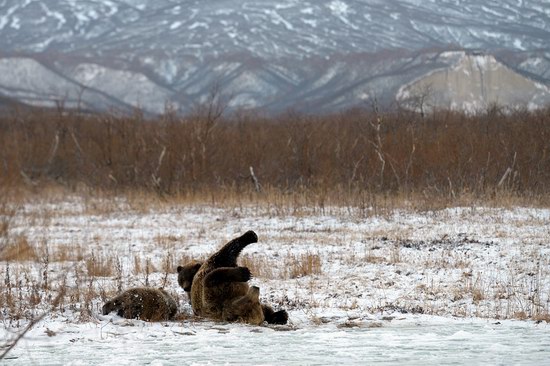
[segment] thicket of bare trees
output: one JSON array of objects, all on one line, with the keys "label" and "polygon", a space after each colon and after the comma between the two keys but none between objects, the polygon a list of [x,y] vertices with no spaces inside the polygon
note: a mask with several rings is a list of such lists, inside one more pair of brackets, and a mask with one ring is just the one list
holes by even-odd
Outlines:
[{"label": "thicket of bare trees", "polygon": [[368,193],[393,193],[455,196],[466,192],[476,195],[487,195],[503,190],[522,196],[547,196],[550,192],[550,108],[534,111],[518,110],[505,113],[496,106],[474,116],[446,110],[425,115],[401,110],[384,113],[371,109],[356,109],[332,115],[313,116],[289,112],[272,118],[245,112],[226,115],[216,99],[209,104],[184,118],[168,112],[162,116],[147,120],[139,111],[132,116],[112,114],[84,115],[68,111],[14,112],[0,117],[0,183],[4,186],[34,186],[52,182],[72,188],[80,185],[115,192],[136,189],[150,191],[165,195],[176,194],[189,195],[214,191],[253,192],[261,189],[290,193],[307,191],[328,197],[351,196]]}]

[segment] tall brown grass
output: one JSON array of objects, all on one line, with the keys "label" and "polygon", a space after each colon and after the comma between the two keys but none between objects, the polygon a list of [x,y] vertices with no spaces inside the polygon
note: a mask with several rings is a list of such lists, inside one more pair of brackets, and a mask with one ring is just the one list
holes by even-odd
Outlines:
[{"label": "tall brown grass", "polygon": [[241,113],[214,119],[204,113],[181,117],[170,113],[147,120],[139,112],[132,116],[115,114],[83,115],[72,112],[19,112],[0,116],[0,186],[40,188],[45,183],[76,189],[82,186],[114,193],[136,190],[178,196],[238,194],[259,196],[271,191],[283,196],[303,194],[316,204],[368,204],[374,195],[415,195],[431,199],[436,196],[452,199],[465,195],[484,197],[506,194],[550,203],[550,107],[535,111],[518,110],[505,112],[495,107],[473,116],[444,109],[425,116],[402,110],[381,113],[364,109],[355,109],[332,115],[314,116],[288,112],[274,117]]}]

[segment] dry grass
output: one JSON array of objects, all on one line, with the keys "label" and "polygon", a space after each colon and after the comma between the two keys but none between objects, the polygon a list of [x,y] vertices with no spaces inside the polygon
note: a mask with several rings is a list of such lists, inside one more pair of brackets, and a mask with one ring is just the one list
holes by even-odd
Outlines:
[{"label": "dry grass", "polygon": [[114,257],[111,255],[98,255],[92,251],[91,257],[85,259],[85,262],[87,273],[90,278],[99,277],[109,277],[113,276],[115,267],[114,262]]},{"label": "dry grass", "polygon": [[[48,256],[44,256],[44,247],[35,250],[39,255],[21,255],[21,251],[15,251],[12,259],[3,259],[0,275],[0,306],[6,310],[4,318],[10,326],[16,327],[24,319],[33,319],[42,311],[53,305],[53,299],[60,290],[64,296],[55,303],[55,311],[70,309],[78,314],[80,321],[90,321],[100,310],[101,303],[121,290],[136,284],[165,287],[172,281],[176,266],[193,259],[185,256],[176,256],[169,252],[159,258],[151,258],[136,252],[124,264],[109,251],[92,250],[90,255],[79,253],[67,256],[67,247],[51,246],[46,251]],[[444,268],[462,271],[463,275],[455,287],[445,288],[429,278],[416,286],[414,290],[423,301],[420,306],[405,299],[397,309],[441,315],[441,302],[449,301],[465,303],[464,308],[454,307],[453,316],[477,316],[501,319],[529,319],[539,322],[548,322],[550,318],[549,305],[541,302],[537,296],[545,279],[533,277],[533,283],[519,282],[512,278],[497,283],[485,274],[468,270],[462,257],[446,258],[447,254],[443,251],[437,255],[417,264],[420,270],[436,269],[439,262]],[[299,254],[288,252],[278,256],[242,255],[239,264],[250,268],[255,277],[273,280],[300,280],[309,297],[302,306],[311,307],[320,302],[315,296],[324,284],[316,280],[323,272],[321,255],[309,252]],[[384,271],[393,271],[409,262],[406,251],[395,245],[389,245],[380,252],[388,254],[382,258],[368,252],[366,264],[380,265]],[[353,310],[359,307],[358,300],[350,297],[341,300],[342,309]],[[395,284],[383,282],[362,285],[382,292]],[[365,257],[359,256],[351,266],[364,262]],[[21,240],[20,245],[30,246],[27,240]],[[59,273],[66,275],[69,280],[61,280]],[[163,248],[164,239],[155,244]],[[530,300],[526,301],[526,294],[531,294]],[[495,307],[487,307],[492,302]]]},{"label": "dry grass", "polygon": [[276,256],[278,257],[255,256],[243,255],[240,259],[239,265],[248,267],[255,277],[270,279],[292,279],[322,274],[322,268],[321,257],[317,254],[309,253],[299,254],[287,253]]},{"label": "dry grass", "polygon": [[[196,141],[189,141],[188,131],[193,128],[186,119],[153,123],[116,116],[64,116],[62,121],[46,119],[42,125],[36,116],[26,116],[16,124],[0,119],[0,154],[5,164],[0,164],[0,307],[6,310],[3,320],[16,326],[21,319],[33,319],[47,306],[75,310],[83,321],[89,321],[99,310],[101,302],[132,284],[165,286],[178,265],[193,260],[180,250],[183,238],[172,234],[158,234],[151,244],[164,255],[154,256],[143,253],[131,253],[124,261],[97,243],[109,241],[100,233],[88,243],[50,243],[13,228],[20,206],[37,198],[45,202],[60,202],[64,196],[74,195],[84,199],[84,214],[101,216],[121,212],[145,213],[170,203],[174,207],[193,204],[198,213],[204,205],[225,206],[232,215],[239,215],[243,206],[256,208],[273,216],[331,215],[343,208],[355,213],[349,217],[357,221],[372,215],[383,216],[400,207],[421,211],[457,204],[471,207],[479,201],[500,206],[523,204],[549,205],[550,158],[546,151],[550,127],[550,110],[497,117],[436,114],[423,121],[410,114],[411,122],[398,114],[385,116],[381,146],[374,148],[369,142],[375,138],[367,122],[374,117],[365,112],[323,117],[281,117],[259,123],[229,119],[216,129],[207,147],[210,154],[193,156]],[[530,283],[513,277],[492,279],[487,274],[471,272],[471,259],[450,249],[430,252],[417,263],[412,263],[405,246],[399,243],[376,250],[371,246],[343,261],[350,266],[369,264],[390,271],[413,264],[421,271],[452,269],[465,274],[452,289],[427,281],[415,287],[424,302],[421,307],[404,298],[401,309],[438,315],[443,301],[465,302],[463,308],[456,308],[454,315],[525,319],[549,322],[549,304],[540,300],[546,262],[536,253],[524,253],[527,260],[540,261]],[[312,307],[319,301],[313,298],[319,284],[311,280],[326,271],[320,254],[311,252],[302,253],[282,252],[278,256],[244,255],[240,260],[257,278],[305,283],[312,297],[299,304]],[[297,239],[312,238],[322,246],[322,238],[333,234],[326,228],[319,232],[302,232],[290,225],[277,239],[285,244]],[[27,225],[48,227],[61,212],[46,210],[26,215]],[[246,171],[248,166],[253,166],[262,184],[262,192],[255,192]],[[379,290],[380,297],[393,283],[369,283],[360,285]],[[341,305],[347,309],[357,309],[357,299],[346,299]],[[393,237],[409,237],[411,229],[401,228]],[[376,149],[386,158],[386,170],[381,170]],[[53,155],[51,143],[59,131],[60,143]],[[513,171],[499,184],[508,166]],[[204,229],[197,229],[199,238],[208,235]],[[60,281],[59,273],[68,274],[68,281]],[[158,146],[167,146],[162,160]],[[374,237],[384,235],[383,231],[368,233]],[[413,140],[416,147],[413,155],[409,149]],[[62,298],[55,301],[57,292],[63,292]]]},{"label": "dry grass", "polygon": [[[85,250],[83,245],[75,243],[70,244],[62,244],[57,246],[56,250],[52,251],[49,254],[51,262],[77,262],[84,261],[87,256],[87,251]],[[91,263],[90,266],[94,266]]]},{"label": "dry grass", "polygon": [[310,253],[307,253],[299,255],[290,255],[286,258],[284,268],[286,273],[285,278],[296,278],[308,276],[313,275],[317,275],[322,273],[321,259],[319,255]]},{"label": "dry grass", "polygon": [[281,266],[278,260],[271,259],[265,256],[258,256],[242,255],[239,260],[239,265],[244,266],[249,268],[254,277],[264,278],[269,279],[273,279],[278,278]]},{"label": "dry grass", "polygon": [[36,252],[34,247],[30,245],[25,235],[18,235],[11,240],[6,243],[0,252],[0,261],[15,262],[28,261],[32,261],[37,260],[38,256]]}]

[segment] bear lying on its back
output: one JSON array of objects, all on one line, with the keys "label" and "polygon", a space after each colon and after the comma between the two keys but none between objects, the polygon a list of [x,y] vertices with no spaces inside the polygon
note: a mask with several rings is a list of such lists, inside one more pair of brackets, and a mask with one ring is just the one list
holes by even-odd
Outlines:
[{"label": "bear lying on its back", "polygon": [[[219,315],[223,321],[241,321],[256,324],[259,320],[260,316],[252,314],[258,309],[256,303],[259,303],[259,290],[257,287],[249,289],[247,283],[240,283],[238,296],[229,299],[225,303]],[[192,294],[197,292],[193,289],[195,276],[201,267],[203,263],[195,261],[193,261],[185,265],[177,267],[178,277],[178,283],[188,295],[191,304],[195,312],[199,315],[195,309],[192,298]],[[271,306],[264,304],[260,304],[263,316],[263,320],[270,324],[286,324],[288,321],[288,313],[284,310],[274,311]],[[239,270],[236,266],[236,256],[234,266],[232,270]],[[225,280],[231,282],[231,276]],[[222,249],[217,254],[223,251],[223,247]]]},{"label": "bear lying on its back", "polygon": [[[247,245],[257,242],[257,235],[252,231],[248,231],[240,237],[233,239],[212,255],[200,266],[193,279],[190,295],[192,308],[196,315],[218,321],[224,321],[224,308],[230,307],[236,300],[241,298],[252,309],[247,309],[238,317],[240,321],[251,324],[258,325],[264,321],[262,309],[259,301],[247,301],[254,298],[248,295],[249,289],[247,282],[251,277],[249,269],[245,267],[238,267],[236,261],[239,254]],[[251,316],[244,317],[245,313]]]},{"label": "bear lying on its back", "polygon": [[140,319],[146,321],[160,321],[173,319],[177,312],[177,302],[165,290],[161,289],[140,287],[142,288],[133,288],[125,291],[103,305],[102,312],[104,316],[116,310],[117,315],[129,319]]}]

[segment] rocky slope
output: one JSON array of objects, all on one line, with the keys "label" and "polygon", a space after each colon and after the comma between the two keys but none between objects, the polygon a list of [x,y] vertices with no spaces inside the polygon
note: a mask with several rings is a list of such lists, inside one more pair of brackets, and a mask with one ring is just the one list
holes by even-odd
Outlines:
[{"label": "rocky slope", "polygon": [[492,56],[478,53],[454,52],[448,52],[439,56],[448,60],[455,59],[455,63],[451,66],[436,70],[417,79],[412,82],[401,87],[397,95],[397,99],[414,108],[450,107],[452,109],[462,110],[473,112],[485,109],[492,105],[501,105],[511,107],[525,107],[533,109],[550,103],[550,88],[542,83],[533,80],[514,71],[497,60]]}]

